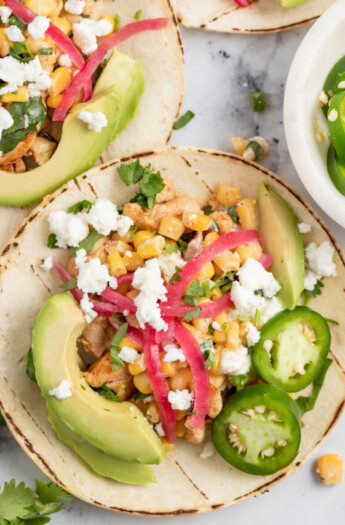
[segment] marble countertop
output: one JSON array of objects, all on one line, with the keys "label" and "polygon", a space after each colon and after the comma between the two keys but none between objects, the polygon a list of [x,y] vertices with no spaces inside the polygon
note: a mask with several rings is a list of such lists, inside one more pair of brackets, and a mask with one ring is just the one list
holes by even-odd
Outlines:
[{"label": "marble countertop", "polygon": [[[325,216],[307,194],[294,169],[288,154],[283,127],[283,99],[285,82],[294,53],[306,32],[305,28],[279,34],[258,36],[242,35],[226,35],[190,30],[182,30],[186,57],[187,89],[183,111],[189,109],[194,111],[197,117],[184,128],[174,133],[172,144],[191,145],[231,151],[230,138],[236,136],[250,137],[260,133],[271,143],[271,151],[263,164],[290,182],[314,207],[330,227],[343,249],[345,249],[345,231]],[[211,519],[214,525],[229,523],[244,525],[252,522],[261,525],[285,525],[311,523],[315,525],[323,525],[328,522],[338,525],[344,521],[345,509],[344,484],[333,487],[324,487],[315,473],[315,460],[322,453],[330,452],[340,454],[345,460],[345,414],[319,451],[294,475],[289,477],[267,493],[233,507],[217,511],[212,514],[168,519],[170,525],[207,525]],[[151,525],[152,518],[139,517],[117,514],[92,507],[74,499],[61,513],[52,516],[53,525],[92,525],[96,523],[130,525],[136,524]],[[39,470],[21,450],[5,428],[0,427],[0,486],[8,479],[24,480],[33,487],[35,478],[46,479]],[[253,113],[250,106],[249,91],[263,89],[267,95],[268,109],[263,113]],[[160,525],[166,524],[166,519],[156,519],[155,524]]]}]

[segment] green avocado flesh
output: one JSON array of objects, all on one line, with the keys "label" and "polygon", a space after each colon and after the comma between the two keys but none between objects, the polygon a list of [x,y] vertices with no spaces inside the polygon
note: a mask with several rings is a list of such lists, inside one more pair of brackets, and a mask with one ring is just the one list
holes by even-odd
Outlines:
[{"label": "green avocado flesh", "polygon": [[[95,447],[110,455],[126,461],[148,464],[160,464],[165,454],[165,449],[156,433],[145,419],[141,411],[134,405],[128,402],[115,402],[104,398],[90,388],[83,377],[77,363],[77,341],[86,325],[83,315],[73,298],[67,294],[59,294],[49,298],[42,308],[35,321],[32,338],[32,350],[37,382],[50,410],[71,430]],[[70,389],[72,396],[61,400],[49,395],[49,391],[59,386],[64,379],[72,384]]]},{"label": "green avocado flesh", "polygon": [[93,471],[102,476],[107,477],[120,482],[130,484],[145,484],[157,481],[151,467],[147,465],[142,465],[138,463],[130,462],[125,461],[106,454],[86,441],[78,435],[70,430],[62,421],[58,419],[52,411],[49,411],[48,419],[52,427],[58,438],[71,448],[77,454],[90,466]]},{"label": "green avocado flesh", "polygon": [[[49,160],[44,164],[27,172],[15,174],[0,170],[0,205],[26,206],[37,203],[46,195],[54,191],[66,182],[91,168],[105,149],[126,126],[133,116],[144,90],[144,78],[140,63],[114,51],[95,87],[92,98],[87,103],[79,104],[69,113],[63,124],[61,140],[55,152]],[[81,110],[104,113],[108,122],[102,129],[100,133],[88,129],[88,125],[77,117]]]},{"label": "green avocado flesh", "polygon": [[298,228],[298,223],[297,219],[288,203],[274,191],[266,182],[262,181],[259,186],[257,200],[259,215],[259,234],[263,242],[263,250],[274,258],[271,268],[270,268],[274,276],[278,281],[281,287],[278,296],[283,306],[290,309],[294,308],[304,288],[305,269],[304,258],[304,251],[302,238]]},{"label": "green avocado flesh", "polygon": [[308,0],[280,0],[280,3],[281,7],[286,8],[296,7],[297,6],[301,4],[306,2]]}]

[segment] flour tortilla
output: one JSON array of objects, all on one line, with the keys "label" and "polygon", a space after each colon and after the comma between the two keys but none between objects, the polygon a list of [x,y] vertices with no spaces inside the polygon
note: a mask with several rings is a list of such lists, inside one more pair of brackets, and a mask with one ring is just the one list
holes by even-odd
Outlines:
[{"label": "flour tortilla", "polygon": [[98,476],[70,449],[57,439],[46,419],[47,409],[38,387],[26,375],[23,357],[31,345],[31,332],[35,318],[44,302],[54,293],[59,293],[60,281],[55,271],[46,272],[39,266],[45,257],[52,254],[62,265],[68,261],[66,250],[51,250],[45,245],[49,232],[47,217],[54,210],[62,210],[82,199],[95,200],[97,196],[103,196],[119,204],[127,201],[134,194],[135,189],[125,187],[116,172],[120,162],[131,162],[138,157],[144,165],[151,163],[154,169],[171,179],[179,195],[193,197],[203,203],[207,201],[210,189],[215,190],[222,180],[241,186],[243,196],[255,197],[259,182],[264,179],[289,202],[300,220],[312,225],[312,231],[306,237],[306,241],[320,243],[328,240],[334,247],[338,277],[325,279],[322,296],[312,301],[311,306],[327,317],[341,321],[340,314],[345,308],[345,260],[336,242],[322,221],[303,199],[283,181],[266,169],[231,154],[181,147],[140,154],[95,168],[79,177],[76,184],[72,181],[42,202],[22,224],[4,250],[0,270],[0,309],[2,322],[0,326],[0,407],[16,440],[44,473],[80,499],[99,506],[128,513],[165,516],[205,512],[236,503],[267,489],[293,472],[307,459],[335,424],[343,408],[345,400],[345,376],[344,325],[331,326],[332,336],[331,356],[333,360],[314,410],[305,415],[300,454],[292,465],[272,476],[264,477],[251,476],[234,469],[217,454],[208,459],[201,459],[200,454],[204,445],[194,446],[181,439],[160,466],[154,467],[158,483],[147,486],[126,486]]},{"label": "flour tortilla", "polygon": [[286,30],[313,22],[329,8],[336,0],[310,0],[296,7],[287,9],[281,7],[278,0],[253,0],[251,6],[244,8],[239,7],[234,0],[171,0],[180,23],[188,27],[195,27],[211,31],[242,33],[265,33]]},{"label": "flour tortilla", "polygon": [[[103,162],[139,151],[161,147],[168,143],[172,132],[172,125],[178,117],[183,97],[185,81],[183,69],[183,49],[177,24],[169,0],[109,0],[105,0],[105,12],[112,16],[119,15],[121,26],[135,21],[135,14],[139,8],[142,12],[141,19],[161,17],[166,17],[171,21],[166,29],[139,34],[118,46],[118,50],[141,62],[145,78],[145,91],[135,116],[126,128],[106,150],[100,158]],[[30,212],[32,208],[24,208],[4,207],[0,206],[0,248],[4,245],[26,215]]]}]

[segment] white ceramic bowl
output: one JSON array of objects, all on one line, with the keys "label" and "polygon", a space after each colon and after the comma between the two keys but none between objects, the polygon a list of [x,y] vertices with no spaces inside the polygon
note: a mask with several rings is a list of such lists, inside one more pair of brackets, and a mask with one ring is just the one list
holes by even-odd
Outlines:
[{"label": "white ceramic bowl", "polygon": [[324,82],[328,74],[337,61],[345,55],[345,0],[339,0],[323,14],[311,28],[299,47],[290,68],[285,91],[284,110],[284,118],[285,132],[289,150],[295,168],[302,182],[312,197],[327,214],[345,229],[345,197],[334,186],[328,174],[326,163],[326,157],[329,143],[321,146],[316,140],[313,125],[315,120],[322,131],[328,132],[327,122],[320,108],[317,104],[317,100],[322,90]]}]

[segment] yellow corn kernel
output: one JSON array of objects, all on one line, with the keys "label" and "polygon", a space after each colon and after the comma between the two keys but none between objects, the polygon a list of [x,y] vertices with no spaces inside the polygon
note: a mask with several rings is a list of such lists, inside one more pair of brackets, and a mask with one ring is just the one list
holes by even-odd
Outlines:
[{"label": "yellow corn kernel", "polygon": [[234,252],[238,254],[240,263],[241,265],[245,263],[248,258],[252,258],[256,260],[258,260],[262,252],[262,248],[261,248],[260,244],[255,242],[250,244],[239,246]]},{"label": "yellow corn kernel", "polygon": [[53,24],[54,25],[60,29],[65,35],[68,35],[72,30],[72,26],[70,22],[65,18],[61,17],[55,17],[51,20]]},{"label": "yellow corn kernel", "polygon": [[16,93],[7,93],[2,96],[2,102],[6,103],[15,102],[25,102],[29,100],[28,90],[27,86],[18,86],[17,91]]},{"label": "yellow corn kernel", "polygon": [[127,273],[127,271],[126,266],[125,266],[121,257],[118,252],[113,252],[107,255],[107,262],[109,270],[109,274],[114,277],[119,277],[119,276]]},{"label": "yellow corn kernel", "polygon": [[218,345],[215,346],[215,360],[213,365],[210,370],[210,374],[217,375],[219,370],[220,365],[220,361],[221,357],[222,346],[218,344]]},{"label": "yellow corn kernel", "polygon": [[127,243],[123,241],[119,240],[115,241],[110,242],[112,243],[107,244],[106,249],[108,253],[117,252],[122,256],[124,255],[126,251],[130,251],[132,250],[131,246]]},{"label": "yellow corn kernel", "polygon": [[236,350],[239,346],[241,341],[240,340],[240,327],[238,322],[234,320],[235,321],[229,321],[228,324],[226,332],[226,345],[227,349],[232,350]]},{"label": "yellow corn kernel", "polygon": [[208,334],[208,327],[210,323],[210,320],[205,318],[195,318],[191,320],[193,325],[200,333],[204,334]]},{"label": "yellow corn kernel", "polygon": [[47,101],[47,106],[51,108],[56,108],[60,103],[62,99],[63,95],[61,94],[59,94],[54,97],[48,96]]},{"label": "yellow corn kernel", "polygon": [[71,75],[68,70],[64,67],[59,67],[50,75],[51,79],[51,85],[48,91],[50,96],[54,97],[59,94],[63,92],[71,82]]},{"label": "yellow corn kernel", "polygon": [[226,376],[224,375],[216,375],[210,374],[209,378],[211,385],[217,389],[218,389],[222,388],[226,381]]},{"label": "yellow corn kernel", "polygon": [[142,372],[142,373],[135,375],[134,374],[133,382],[136,388],[141,392],[145,394],[149,394],[152,393],[152,389],[148,376],[146,372]]},{"label": "yellow corn kernel", "polygon": [[221,314],[217,315],[213,317],[213,321],[215,321],[217,323],[221,326],[228,322],[228,320],[227,316],[225,312],[224,312]]},{"label": "yellow corn kernel", "polygon": [[342,471],[343,469],[342,460],[340,456],[336,454],[328,454],[319,458],[317,464],[317,472],[319,473],[322,480],[325,485],[335,485],[341,483],[342,477]]},{"label": "yellow corn kernel", "polygon": [[185,419],[180,419],[182,420],[178,420],[176,424],[176,433],[177,437],[183,437],[185,434],[186,430],[185,423]]},{"label": "yellow corn kernel", "polygon": [[171,452],[173,450],[174,446],[174,444],[168,443],[168,442],[165,437],[162,437],[161,440],[165,447],[167,451],[167,452]]},{"label": "yellow corn kernel", "polygon": [[137,250],[138,247],[141,242],[145,240],[150,239],[154,237],[154,233],[153,232],[144,230],[140,230],[135,233],[133,239],[132,239],[135,249]]},{"label": "yellow corn kernel", "polygon": [[220,288],[212,288],[211,293],[210,291],[210,296],[211,300],[214,300],[221,297],[222,296],[222,292],[221,292]]},{"label": "yellow corn kernel", "polygon": [[9,50],[11,46],[11,43],[7,36],[5,32],[4,33],[5,28],[0,28],[0,56],[3,57],[7,56],[9,54]]},{"label": "yellow corn kernel", "polygon": [[168,237],[176,241],[178,239],[179,239],[184,232],[184,226],[181,220],[176,217],[172,216],[168,216],[163,218],[160,224],[159,231],[158,233],[166,237]]},{"label": "yellow corn kernel", "polygon": [[126,337],[124,337],[120,343],[120,348],[122,348],[124,346],[133,348],[137,350],[139,350],[142,348],[136,344],[131,340]]},{"label": "yellow corn kernel", "polygon": [[175,418],[176,421],[180,421],[184,419],[186,415],[186,411],[184,410],[174,410],[174,414]]},{"label": "yellow corn kernel", "polygon": [[236,153],[242,157],[246,149],[247,141],[240,137],[232,137],[230,141],[234,148]]},{"label": "yellow corn kernel", "polygon": [[253,229],[257,229],[257,221],[256,202],[252,199],[246,198],[239,203],[237,207],[237,214],[239,218],[240,224],[243,230]]},{"label": "yellow corn kernel", "polygon": [[212,220],[210,216],[199,214],[194,214],[189,212],[189,214],[186,225],[191,229],[198,232],[202,232],[207,230],[211,228],[212,224]]},{"label": "yellow corn kernel", "polygon": [[207,248],[207,246],[216,240],[219,236],[216,232],[209,232],[205,237],[203,244],[204,248]]},{"label": "yellow corn kernel", "polygon": [[[222,275],[231,271],[237,271],[240,265],[240,261],[239,257],[229,250],[226,250],[213,259],[214,262],[220,270]],[[218,273],[216,267],[216,274],[218,277],[219,270]]]},{"label": "yellow corn kernel", "polygon": [[213,342],[218,343],[224,343],[226,340],[226,335],[225,331],[221,330],[215,330],[212,337]]},{"label": "yellow corn kernel", "polygon": [[176,372],[176,368],[173,362],[166,362],[162,359],[164,359],[164,354],[161,354],[160,359],[162,372],[165,377],[172,377]]},{"label": "yellow corn kernel", "polygon": [[219,203],[224,206],[231,206],[236,204],[239,202],[240,192],[240,188],[231,185],[226,183],[220,183],[217,192],[216,197]]},{"label": "yellow corn kernel", "polygon": [[104,15],[102,19],[102,20],[106,20],[110,23],[111,27],[111,28],[108,33],[107,33],[102,36],[109,36],[114,31],[115,23],[114,18],[109,15]]},{"label": "yellow corn kernel", "polygon": [[[28,35],[26,39],[26,43],[30,49],[33,54],[38,54],[40,50],[40,49],[49,48],[53,48],[54,52],[56,47],[55,43],[48,37],[43,37],[39,39],[35,39],[30,35]],[[41,55],[41,57],[52,57],[52,55]],[[53,60],[56,61],[56,59]]]},{"label": "yellow corn kernel", "polygon": [[152,238],[147,239],[143,241],[138,245],[137,250],[138,255],[144,259],[148,259],[159,256],[163,252],[165,245],[165,241],[164,237],[158,235]]},{"label": "yellow corn kernel", "polygon": [[215,271],[212,263],[210,262],[208,262],[196,276],[195,279],[198,280],[206,280],[211,279],[214,275]]},{"label": "yellow corn kernel", "polygon": [[50,18],[54,18],[58,17],[63,8],[64,5],[63,0],[56,0],[56,6],[50,14]]},{"label": "yellow corn kernel", "polygon": [[53,0],[25,0],[25,6],[27,7],[33,11],[37,14],[41,16],[48,16],[55,11],[57,7],[57,3]]},{"label": "yellow corn kernel", "polygon": [[110,239],[113,240],[121,240],[124,242],[129,243],[133,243],[134,237],[132,230],[129,230],[128,233],[123,236],[121,236],[116,232],[115,232],[110,235]]},{"label": "yellow corn kernel", "polygon": [[122,259],[127,271],[132,272],[136,270],[138,268],[143,266],[144,264],[144,259],[139,256],[137,252],[131,252],[131,257],[128,253],[128,255],[125,254]]},{"label": "yellow corn kernel", "polygon": [[133,363],[129,363],[128,365],[128,369],[131,375],[136,376],[146,371],[146,366],[144,356],[144,354],[140,354],[140,356]]}]

